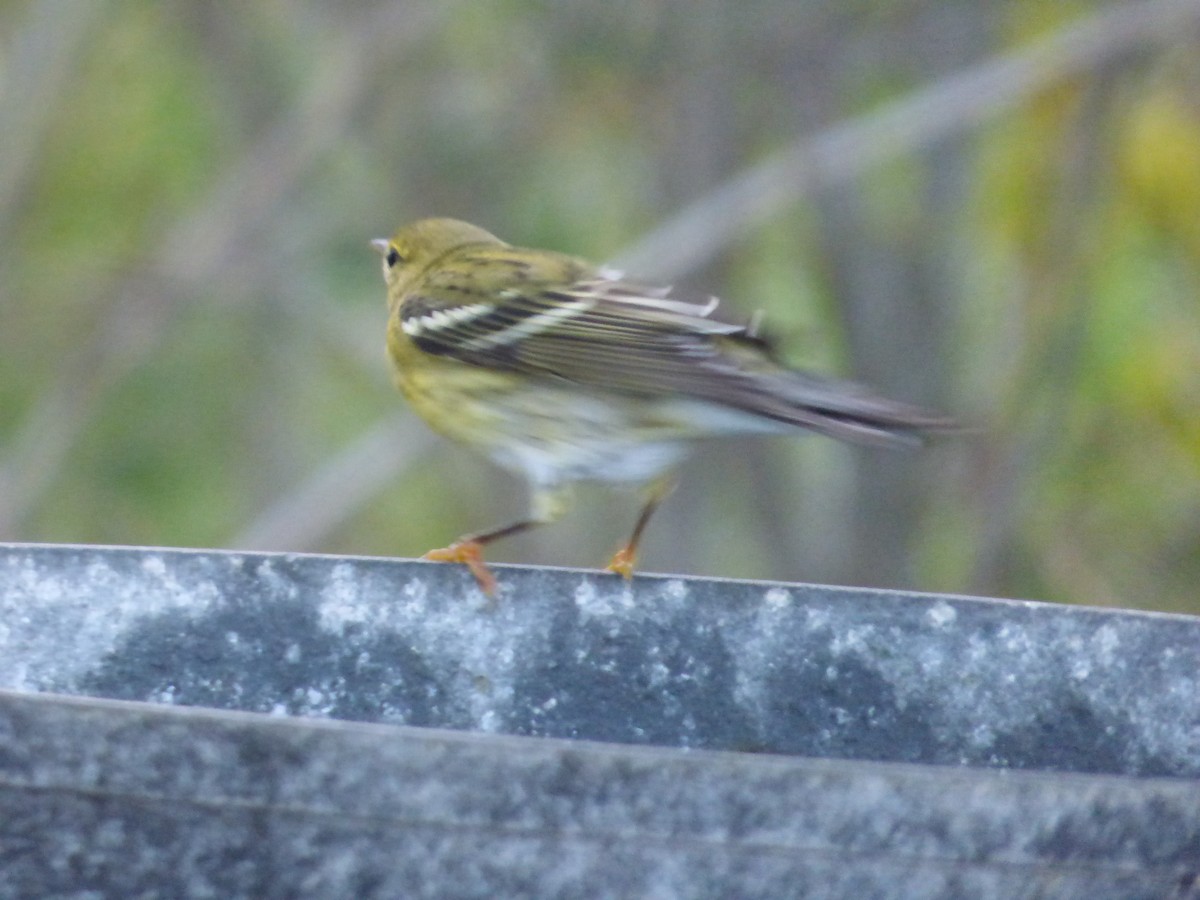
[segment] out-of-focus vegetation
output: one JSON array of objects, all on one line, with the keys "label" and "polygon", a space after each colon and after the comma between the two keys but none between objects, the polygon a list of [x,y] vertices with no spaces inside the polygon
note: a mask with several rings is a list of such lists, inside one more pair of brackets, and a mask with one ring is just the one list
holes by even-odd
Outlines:
[{"label": "out-of-focus vegetation", "polygon": [[[384,290],[367,240],[433,213],[470,219],[517,243],[555,247],[722,295],[731,310],[764,312],[793,363],[863,379],[890,395],[953,412],[977,430],[911,455],[858,450],[821,439],[713,444],[684,467],[682,485],[649,532],[643,563],[650,570],[874,584],[1200,612],[1200,2],[1096,3],[645,0],[637,3],[141,3],[45,1],[0,6],[0,539],[234,547],[409,555],[520,513],[523,488],[485,462],[429,436],[392,391],[383,359]],[[498,546],[493,558],[596,566],[624,537],[638,501],[596,492],[561,526]]]}]

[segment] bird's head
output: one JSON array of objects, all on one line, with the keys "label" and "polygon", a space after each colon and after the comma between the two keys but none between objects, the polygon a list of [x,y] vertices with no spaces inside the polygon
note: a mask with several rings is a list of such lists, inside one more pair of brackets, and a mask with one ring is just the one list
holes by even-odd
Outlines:
[{"label": "bird's head", "polygon": [[374,239],[370,245],[381,254],[383,275],[391,296],[402,294],[414,278],[446,253],[464,245],[475,244],[504,244],[499,239],[485,230],[466,222],[449,218],[428,218],[411,223],[401,228],[389,239]]}]

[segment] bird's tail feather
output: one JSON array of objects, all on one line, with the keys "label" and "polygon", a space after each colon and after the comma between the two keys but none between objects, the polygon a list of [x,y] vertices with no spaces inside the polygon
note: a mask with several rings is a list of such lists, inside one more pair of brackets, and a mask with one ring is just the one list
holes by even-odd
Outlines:
[{"label": "bird's tail feather", "polygon": [[752,412],[848,442],[878,446],[918,445],[926,435],[960,430],[952,419],[912,405],[886,399],[856,384],[846,382],[820,379],[800,373],[790,372],[766,377],[759,384]]}]

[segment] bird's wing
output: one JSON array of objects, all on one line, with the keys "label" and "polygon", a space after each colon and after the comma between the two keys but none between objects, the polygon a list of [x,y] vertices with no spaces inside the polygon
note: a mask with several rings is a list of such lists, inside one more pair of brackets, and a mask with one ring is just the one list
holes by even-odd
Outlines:
[{"label": "bird's wing", "polygon": [[[482,293],[448,283],[426,285],[427,290],[406,299],[400,309],[401,327],[424,352],[451,356],[476,365],[523,370],[530,374],[553,375],[602,387],[616,387],[621,362],[648,355],[666,372],[717,352],[715,336],[745,335],[746,326],[720,321],[710,317],[717,305],[715,297],[700,305],[671,298],[669,288],[650,288],[597,276],[562,285],[516,282]],[[655,391],[654,383],[633,386]]]},{"label": "bird's wing", "polygon": [[906,405],[884,400],[857,386],[788,370],[770,359],[766,343],[746,326],[715,320],[716,298],[701,305],[674,299],[666,288],[649,288],[619,279],[588,277],[565,285],[512,281],[485,294],[434,284],[436,296],[418,294],[407,298],[400,308],[402,330],[426,353],[452,357],[469,364],[522,372],[534,377],[565,380],[599,390],[641,395],[689,397],[853,441],[882,444],[910,441],[914,433],[947,425],[946,421]]}]

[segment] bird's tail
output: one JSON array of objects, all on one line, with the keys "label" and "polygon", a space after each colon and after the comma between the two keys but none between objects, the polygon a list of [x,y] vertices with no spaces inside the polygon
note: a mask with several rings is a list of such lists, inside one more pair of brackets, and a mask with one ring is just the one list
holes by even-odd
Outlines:
[{"label": "bird's tail", "polygon": [[800,372],[787,371],[758,376],[750,411],[777,421],[817,432],[843,441],[876,446],[898,446],[919,444],[924,436],[963,430],[951,419],[916,406],[886,399],[859,385],[849,382],[823,379]]}]

